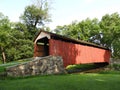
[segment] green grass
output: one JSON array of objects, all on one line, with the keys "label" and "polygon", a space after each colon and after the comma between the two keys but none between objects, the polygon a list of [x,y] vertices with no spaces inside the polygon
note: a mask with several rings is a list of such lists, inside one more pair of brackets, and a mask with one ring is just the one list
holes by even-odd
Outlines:
[{"label": "green grass", "polygon": [[90,69],[95,68],[95,65],[93,64],[80,64],[76,65],[69,65],[65,68],[69,70],[70,68],[70,70],[81,69]]},{"label": "green grass", "polygon": [[16,79],[11,78],[7,78],[4,80],[0,80],[0,90],[120,90],[120,75],[118,74],[114,75],[116,74],[95,74],[91,73],[93,74],[72,74],[62,75],[58,75],[54,76],[56,75],[44,76],[40,76],[24,78],[14,78]]},{"label": "green grass", "polygon": [[120,71],[114,70],[104,70],[97,73],[102,74],[119,74],[120,76]]},{"label": "green grass", "polygon": [[77,73],[75,72],[81,72],[89,70],[94,69],[98,67],[98,65],[92,64],[80,64],[78,65],[70,65],[66,67],[67,72],[70,73],[75,73],[73,72]]},{"label": "green grass", "polygon": [[[73,74],[57,75],[39,76],[19,77],[15,78],[11,77],[0,77],[0,90],[120,90],[120,71],[116,71],[112,70],[110,71],[102,71],[98,73],[80,74]],[[74,66],[70,66],[66,68],[75,70],[73,69],[88,68],[93,68],[93,65],[76,65]],[[11,62],[13,63],[2,64],[0,65],[0,69],[1,73],[3,71],[5,67],[17,64],[20,62]]]}]

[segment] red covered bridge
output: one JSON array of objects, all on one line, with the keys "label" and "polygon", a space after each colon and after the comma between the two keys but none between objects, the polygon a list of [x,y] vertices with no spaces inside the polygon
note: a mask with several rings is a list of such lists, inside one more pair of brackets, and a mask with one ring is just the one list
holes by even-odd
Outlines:
[{"label": "red covered bridge", "polygon": [[108,49],[104,47],[99,46],[95,44],[86,42],[84,41],[77,40],[69,38],[63,36],[48,32],[44,31],[40,31],[36,38],[35,37],[34,44],[34,57],[41,57],[51,55],[57,55],[62,56],[64,65],[66,67],[67,65],[76,64],[80,64],[97,63],[109,63],[110,55],[111,54],[109,49]]}]

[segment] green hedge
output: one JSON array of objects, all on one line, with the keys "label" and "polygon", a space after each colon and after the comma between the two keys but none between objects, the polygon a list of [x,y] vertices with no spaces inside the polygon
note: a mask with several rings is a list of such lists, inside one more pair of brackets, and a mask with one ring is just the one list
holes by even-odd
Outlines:
[{"label": "green hedge", "polygon": [[111,69],[115,70],[120,71],[120,64],[112,64],[111,67]]}]

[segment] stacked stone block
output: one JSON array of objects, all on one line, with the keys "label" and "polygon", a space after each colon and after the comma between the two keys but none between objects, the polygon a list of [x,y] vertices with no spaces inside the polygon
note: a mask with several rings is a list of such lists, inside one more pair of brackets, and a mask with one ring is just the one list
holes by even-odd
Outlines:
[{"label": "stacked stone block", "polygon": [[9,67],[6,68],[6,72],[8,76],[16,76],[14,77],[20,76],[24,76],[39,75],[44,75],[55,74],[59,74],[66,73],[66,71],[64,69],[63,63],[63,59],[59,56],[49,56],[45,57],[36,57],[34,60],[21,64]]}]

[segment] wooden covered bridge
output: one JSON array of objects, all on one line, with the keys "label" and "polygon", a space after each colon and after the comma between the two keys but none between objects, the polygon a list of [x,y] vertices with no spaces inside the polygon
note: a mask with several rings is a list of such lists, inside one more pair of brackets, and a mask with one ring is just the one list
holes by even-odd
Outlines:
[{"label": "wooden covered bridge", "polygon": [[109,63],[110,55],[111,54],[110,50],[104,47],[102,47],[98,45],[96,45],[92,43],[90,43],[83,41],[73,39],[59,35],[45,31],[40,31],[36,38],[34,40],[34,57],[41,57],[51,55],[57,55],[62,56],[64,65],[66,67],[67,65],[76,64],[80,64],[97,63]]}]

